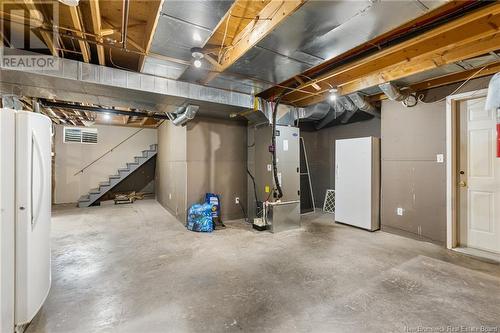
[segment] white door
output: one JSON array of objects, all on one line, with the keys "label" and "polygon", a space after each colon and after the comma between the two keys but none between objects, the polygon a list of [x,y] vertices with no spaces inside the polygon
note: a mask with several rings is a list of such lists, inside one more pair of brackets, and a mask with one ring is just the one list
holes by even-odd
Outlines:
[{"label": "white door", "polygon": [[49,118],[40,114],[29,112],[17,112],[16,117],[16,261],[15,310],[15,322],[17,326],[30,322],[43,304],[48,294],[51,282],[50,265],[50,248],[49,244],[51,211],[51,122]]},{"label": "white door", "polygon": [[461,102],[460,107],[460,153],[458,181],[458,188],[460,200],[459,210],[460,218],[460,245],[488,251],[500,253],[500,158],[496,158],[496,110],[485,110],[485,98],[477,98]]}]

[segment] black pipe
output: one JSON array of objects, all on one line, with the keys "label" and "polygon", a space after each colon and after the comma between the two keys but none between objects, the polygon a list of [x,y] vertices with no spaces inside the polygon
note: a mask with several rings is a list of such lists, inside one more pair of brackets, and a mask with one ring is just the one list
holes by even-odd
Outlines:
[{"label": "black pipe", "polygon": [[252,179],[254,191],[255,201],[256,205],[259,200],[258,201],[257,193],[256,184],[254,176],[250,173],[249,169],[247,167],[247,172],[251,179]]},{"label": "black pipe", "polygon": [[283,194],[280,182],[279,182],[277,166],[276,159],[276,122],[278,106],[279,106],[282,96],[280,95],[276,100],[272,116],[273,121],[272,132],[272,160],[274,179],[278,193],[277,199],[283,198]]},{"label": "black pipe", "polygon": [[160,114],[154,113],[150,114],[145,112],[129,111],[110,109],[100,107],[80,105],[67,103],[58,102],[54,102],[43,100],[45,101],[41,101],[42,106],[46,107],[57,108],[69,109],[83,111],[98,112],[116,114],[141,117],[146,118],[164,119],[169,120],[169,117],[165,114]]}]

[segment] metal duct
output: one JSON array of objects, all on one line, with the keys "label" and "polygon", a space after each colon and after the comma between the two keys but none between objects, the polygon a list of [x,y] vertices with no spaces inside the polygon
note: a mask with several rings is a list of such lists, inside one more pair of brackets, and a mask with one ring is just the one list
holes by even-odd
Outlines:
[{"label": "metal duct", "polygon": [[200,106],[194,105],[192,105],[188,104],[187,106],[179,108],[180,109],[184,109],[184,112],[181,113],[175,112],[179,115],[171,122],[176,126],[181,126],[185,124],[189,121],[193,119],[198,111],[199,107]]},{"label": "metal duct", "polygon": [[363,95],[359,93],[348,94],[349,99],[353,102],[358,109],[364,112],[374,116],[376,117],[380,117],[380,114],[378,110],[371,103],[367,101],[366,96]]},{"label": "metal duct", "polygon": [[33,98],[35,99],[32,99],[32,104],[33,112],[37,113],[41,113],[40,109],[40,105],[37,99]]},{"label": "metal duct", "polygon": [[[210,110],[210,116],[217,114],[222,117],[232,112],[244,109],[254,109],[254,96],[155,76],[132,72],[66,59],[54,58],[54,62],[59,66],[53,70],[43,70],[0,67],[0,80],[2,91],[11,94],[13,90],[19,90],[18,94],[38,98],[53,99],[79,102],[88,104],[109,105],[138,108],[160,111],[171,111],[164,109],[168,106],[176,107],[187,102],[199,105],[205,110]],[[14,49],[4,49],[6,55],[32,55],[36,53]]]},{"label": "metal duct", "polygon": [[319,104],[312,105],[304,108],[300,108],[298,109],[299,117],[301,120],[312,121],[317,121],[322,119],[326,117],[330,111],[331,107],[328,103],[317,103]]},{"label": "metal duct", "polygon": [[17,95],[6,94],[2,94],[1,97],[1,107],[16,110],[23,110],[23,105],[21,101],[19,99]]},{"label": "metal duct", "polygon": [[170,119],[168,115],[164,114],[132,111],[128,111],[116,109],[99,107],[86,105],[72,104],[71,103],[55,102],[44,100],[46,101],[41,101],[42,106],[46,108],[58,108],[75,110],[95,112],[99,112],[130,116],[134,117],[145,117],[159,119]]},{"label": "metal duct", "polygon": [[336,104],[340,104],[346,111],[357,111],[358,108],[357,107],[347,96],[342,96],[337,99]]},{"label": "metal duct", "polygon": [[328,114],[315,126],[316,130],[319,130],[330,124],[333,121],[340,115],[344,114],[346,111],[344,107],[339,101],[335,101],[330,109]]},{"label": "metal duct", "polygon": [[356,110],[348,110],[343,114],[342,118],[341,123],[344,124],[348,123],[349,121],[356,112]]},{"label": "metal duct", "polygon": [[409,95],[408,93],[402,93],[399,88],[390,82],[380,84],[379,87],[390,100],[397,101],[403,101],[407,99]]}]

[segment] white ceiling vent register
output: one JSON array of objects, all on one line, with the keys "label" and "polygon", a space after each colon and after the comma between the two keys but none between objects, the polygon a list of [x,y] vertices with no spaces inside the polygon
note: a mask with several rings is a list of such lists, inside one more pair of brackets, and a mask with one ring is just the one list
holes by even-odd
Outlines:
[{"label": "white ceiling vent register", "polygon": [[97,128],[90,128],[68,127],[64,127],[64,143],[74,143],[93,144],[97,144],[97,139],[98,133]]}]

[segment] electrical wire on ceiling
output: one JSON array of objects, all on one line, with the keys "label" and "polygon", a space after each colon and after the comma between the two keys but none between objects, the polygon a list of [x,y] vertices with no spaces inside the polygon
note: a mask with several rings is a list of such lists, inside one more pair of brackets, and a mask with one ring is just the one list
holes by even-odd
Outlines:
[{"label": "electrical wire on ceiling", "polygon": [[452,92],[446,96],[438,100],[431,102],[425,102],[424,99],[424,94],[420,94],[417,98],[419,102],[421,102],[425,104],[432,104],[441,102],[445,100],[446,100],[448,95],[453,95],[455,94],[462,88],[472,79],[486,68],[489,65],[485,65],[466,79],[463,83]]},{"label": "electrical wire on ceiling", "polygon": [[263,18],[263,19],[258,16],[254,17],[249,17],[239,16],[231,14],[229,15],[232,17],[242,19],[254,20],[258,21],[273,20],[270,18]]},{"label": "electrical wire on ceiling", "polygon": [[[231,49],[233,48],[242,40],[248,35],[252,33],[256,28],[256,26],[252,27],[248,33],[243,36],[240,37],[236,42],[232,41],[230,45],[225,48],[224,53],[220,54],[224,48],[224,44],[227,32],[227,30],[229,19],[232,15],[229,11],[229,16],[227,21],[226,22],[226,26],[223,41],[221,45],[221,47],[219,51],[218,61],[220,64],[220,59]],[[280,10],[284,3],[285,2],[282,2],[279,7],[277,7],[274,12],[270,14],[268,18],[264,18],[264,19],[259,18],[258,20],[272,20],[272,17]]]},{"label": "electrical wire on ceiling", "polygon": [[112,56],[112,48],[109,48],[109,55],[111,64],[115,67],[123,70],[130,71],[130,69],[123,67],[120,66],[114,63]]},{"label": "electrical wire on ceiling", "polygon": [[221,60],[222,50],[223,50],[225,41],[227,34],[228,27],[231,15],[231,11],[230,11],[227,19],[226,22],[224,33],[221,45],[219,50],[218,57],[218,62],[219,64]]}]

